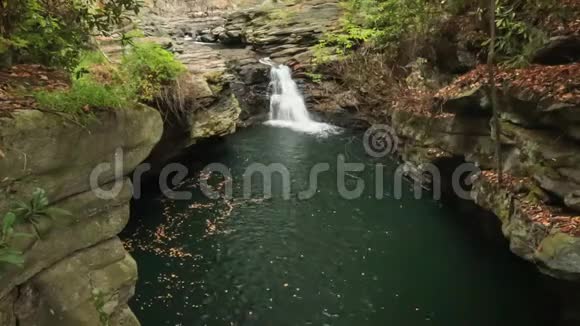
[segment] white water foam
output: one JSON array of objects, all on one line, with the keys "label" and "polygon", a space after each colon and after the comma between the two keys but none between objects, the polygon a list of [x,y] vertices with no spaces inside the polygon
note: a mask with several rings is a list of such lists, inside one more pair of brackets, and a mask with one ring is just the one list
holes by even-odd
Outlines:
[{"label": "white water foam", "polygon": [[271,89],[269,121],[265,122],[265,124],[276,127],[288,128],[300,132],[322,135],[334,134],[339,132],[341,128],[325,123],[317,122],[311,119],[306,107],[303,97],[300,93],[297,85],[291,76],[291,71],[289,67],[284,65],[277,65],[268,58],[260,60],[260,62],[271,66],[271,81],[270,85]]}]

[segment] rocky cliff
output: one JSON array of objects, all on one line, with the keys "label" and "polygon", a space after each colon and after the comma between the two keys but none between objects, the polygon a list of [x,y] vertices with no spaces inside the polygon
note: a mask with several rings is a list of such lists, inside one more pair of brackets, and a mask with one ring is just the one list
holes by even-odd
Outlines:
[{"label": "rocky cliff", "polygon": [[[559,278],[578,279],[580,275],[580,221],[576,204],[578,156],[580,149],[571,136],[567,138],[565,130],[574,129],[575,119],[560,120],[557,128],[529,126],[513,123],[513,111],[525,110],[528,119],[538,113],[551,122],[566,115],[566,111],[577,105],[572,103],[553,103],[547,106],[553,109],[542,112],[541,106],[527,104],[517,99],[521,94],[514,90],[501,94],[502,114],[501,143],[505,184],[499,187],[497,174],[490,171],[494,169],[495,140],[491,137],[490,122],[491,112],[481,108],[482,103],[488,110],[489,92],[474,85],[472,89],[443,100],[442,106],[431,112],[412,112],[404,110],[394,111],[391,116],[391,124],[402,141],[401,152],[402,159],[418,168],[430,163],[439,164],[447,159],[452,159],[474,163],[485,171],[473,180],[471,195],[476,204],[494,213],[502,223],[502,232],[510,241],[510,248],[515,254],[538,265],[542,271]],[[539,117],[535,122],[540,123]]]},{"label": "rocky cliff", "polygon": [[[191,21],[202,27],[225,21],[218,16],[192,14],[165,20],[161,16],[168,8],[150,11],[139,20],[149,34],[144,41],[154,41],[174,50],[189,72],[175,83],[163,89],[162,93],[148,104],[116,110],[96,110],[82,119],[61,113],[34,109],[28,99],[8,110],[0,109],[0,212],[6,212],[16,200],[27,200],[36,188],[44,188],[51,205],[71,213],[57,218],[41,217],[35,227],[27,223],[18,226],[18,231],[40,235],[15,239],[12,246],[24,253],[24,265],[20,267],[4,267],[0,275],[0,325],[140,325],[127,304],[133,294],[137,276],[137,266],[117,236],[128,222],[132,195],[131,174],[141,162],[152,163],[154,170],[199,140],[226,135],[235,131],[241,110],[233,89],[234,76],[227,71],[226,60],[214,49],[182,40],[191,30]],[[113,38],[101,38],[103,49],[114,62],[120,58],[124,48]],[[116,190],[117,195],[103,200],[93,187]],[[90,185],[91,173],[99,166],[104,168]],[[243,51],[237,58],[247,54]]]},{"label": "rocky cliff", "polygon": [[[396,134],[400,158],[409,166],[410,175],[422,182],[433,179],[433,175],[423,168],[433,164],[448,170],[463,162],[471,162],[483,171],[467,182],[472,186],[471,197],[476,204],[496,215],[502,224],[502,232],[509,241],[513,253],[537,265],[544,272],[558,278],[580,280],[580,208],[578,204],[580,153],[578,138],[579,96],[574,84],[580,74],[580,64],[571,64],[551,66],[533,66],[522,69],[499,70],[496,82],[499,92],[501,131],[499,140],[495,139],[491,121],[491,95],[487,83],[487,69],[482,65],[435,93],[412,93],[417,98],[405,102],[401,97],[389,106],[363,110],[357,113],[358,117],[371,123],[390,125]],[[500,141],[503,183],[499,185],[495,165],[495,141]],[[443,181],[450,179],[450,175],[442,175]],[[429,80],[427,74],[420,80]]]},{"label": "rocky cliff", "polygon": [[[234,92],[241,109],[238,125],[245,126],[264,119],[268,110],[267,88],[269,81],[269,67],[258,62],[260,58],[271,57],[275,62],[287,64],[297,68],[303,64],[309,63],[313,53],[313,49],[325,33],[334,29],[341,14],[341,9],[338,1],[318,0],[295,2],[266,2],[259,4],[249,1],[223,6],[218,10],[197,12],[194,7],[170,15],[157,12],[147,12],[139,18],[138,25],[146,34],[146,39],[163,44],[176,54],[177,58],[185,64],[198,83],[215,83],[213,76],[222,76],[221,89]],[[114,58],[124,51],[119,43],[102,40],[104,50]],[[195,96],[202,97],[227,97],[215,93],[210,96],[206,87],[201,87]]]},{"label": "rocky cliff", "polygon": [[[97,112],[95,120],[81,124],[54,113],[35,110],[18,110],[5,113],[0,118],[0,147],[4,155],[0,160],[0,205],[3,212],[15,200],[26,200],[37,186],[45,189],[51,204],[68,211],[70,215],[53,219],[41,218],[38,223],[39,237],[18,238],[13,245],[24,253],[24,267],[5,267],[0,277],[1,289],[0,325],[100,325],[105,318],[112,325],[140,325],[126,304],[132,295],[137,277],[137,266],[116,236],[128,222],[131,185],[128,176],[148,155],[161,136],[163,127],[160,113],[144,105],[120,110]],[[110,199],[100,199],[90,186],[90,174],[101,163],[112,164],[98,176],[96,184],[106,189],[119,186],[119,194]],[[23,232],[34,233],[29,224],[19,226]],[[122,165],[116,175],[113,167]]]},{"label": "rocky cliff", "polygon": [[[557,66],[537,66],[500,72],[496,82],[500,88],[499,94],[501,129],[500,140],[505,184],[499,185],[493,173],[485,171],[475,179],[472,197],[477,204],[491,211],[501,220],[503,233],[510,241],[511,250],[518,255],[539,265],[540,269],[556,277],[578,279],[580,275],[580,218],[578,214],[580,208],[577,204],[580,148],[577,142],[578,112],[580,102],[574,89],[567,89],[580,74],[580,64],[570,64]],[[477,69],[436,94],[436,103],[440,103],[441,119],[463,126],[471,133],[477,129],[466,126],[462,121],[480,121],[480,125],[486,123],[491,115],[489,106],[490,91],[482,85],[482,71]],[[434,146],[445,151],[449,155],[459,155],[470,161],[478,163],[482,169],[493,169],[492,160],[495,142],[481,132],[475,137],[458,139],[469,147],[458,150],[449,145],[462,134],[432,138]],[[489,127],[479,131],[490,131]]]},{"label": "rocky cliff", "polygon": [[[139,325],[126,303],[133,293],[138,268],[117,237],[128,221],[131,192],[130,174],[140,162],[161,163],[178,154],[184,149],[206,138],[225,135],[261,119],[267,110],[268,67],[258,63],[259,58],[267,56],[293,67],[297,77],[303,77],[316,45],[323,34],[334,29],[342,11],[336,1],[312,0],[298,3],[269,3],[238,11],[229,2],[213,10],[176,7],[163,0],[158,8],[152,5],[137,21],[149,40],[161,43],[173,51],[188,68],[188,74],[147,106],[111,111],[99,111],[96,120],[80,124],[57,114],[35,110],[18,110],[0,115],[0,211],[4,211],[12,200],[26,198],[36,186],[45,188],[51,203],[72,213],[69,218],[41,221],[41,238],[19,239],[15,245],[25,253],[25,267],[6,269],[0,278],[0,325],[99,325],[105,320],[112,325]],[[351,126],[355,118],[363,124],[390,124],[400,141],[400,156],[420,176],[426,164],[444,165],[450,162],[473,162],[485,171],[472,180],[471,197],[476,204],[497,216],[515,254],[538,265],[542,271],[559,278],[580,280],[580,170],[579,128],[577,86],[571,85],[574,96],[568,97],[569,91],[546,85],[542,90],[530,88],[518,77],[551,74],[549,80],[578,78],[578,63],[552,68],[536,68],[499,75],[502,130],[500,138],[506,183],[498,187],[498,177],[492,170],[495,141],[492,136],[489,91],[480,68],[457,80],[450,86],[429,96],[428,106],[399,107],[385,101],[380,107],[366,108],[356,99],[356,90],[332,81],[313,83],[304,78],[300,79],[312,109]],[[90,187],[89,176],[98,163],[114,164],[120,159],[123,163],[120,194],[113,199],[99,199]],[[453,73],[475,69],[475,59],[461,46],[452,46],[454,53],[443,52],[431,63]],[[575,53],[569,42],[554,38],[537,56],[537,63],[563,63],[555,53]],[[123,47],[114,39],[102,38],[103,49],[114,60],[123,53]],[[118,178],[111,169],[99,175],[98,184],[104,188],[112,188]],[[570,61],[570,54],[560,55]],[[447,56],[454,60],[438,60]]]},{"label": "rocky cliff", "polygon": [[[416,79],[406,94],[400,96],[412,98],[404,107],[388,100],[371,104],[358,100],[357,96],[369,96],[382,85],[363,85],[366,90],[352,88],[362,86],[341,83],[349,72],[348,63],[344,63],[322,82],[311,82],[303,73],[309,70],[314,47],[323,35],[335,29],[342,12],[338,3],[331,1],[306,1],[299,3],[270,4],[234,12],[228,15],[224,25],[206,30],[212,42],[220,42],[227,47],[244,46],[257,56],[268,56],[279,62],[292,66],[309,102],[309,109],[332,121],[349,125],[390,124],[401,141],[399,155],[415,172],[428,163],[472,162],[485,171],[473,183],[472,197],[476,204],[498,216],[503,225],[502,230],[515,254],[537,264],[544,272],[560,278],[580,279],[579,220],[579,146],[578,90],[575,81],[580,76],[575,51],[579,46],[577,31],[550,30],[552,38],[531,57],[535,66],[520,70],[500,71],[496,84],[500,91],[502,130],[500,139],[506,177],[514,186],[497,188],[497,178],[488,173],[494,166],[495,141],[492,136],[490,98],[484,67],[476,67],[478,57],[473,51],[482,47],[469,38],[479,33],[467,17],[459,17],[457,22],[441,23],[442,29],[430,50],[422,51],[428,56],[404,66],[409,79]],[[238,79],[244,84],[239,97],[245,109],[241,117],[262,114],[255,108],[266,92],[267,74],[254,58],[232,62]],[[455,75],[467,73],[436,93],[428,89],[441,87],[453,80]],[[448,33],[457,24],[463,24],[460,33]]]}]

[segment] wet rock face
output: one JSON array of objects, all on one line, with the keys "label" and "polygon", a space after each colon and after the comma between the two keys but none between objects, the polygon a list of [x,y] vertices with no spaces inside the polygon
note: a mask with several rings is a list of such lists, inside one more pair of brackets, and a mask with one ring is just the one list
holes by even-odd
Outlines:
[{"label": "wet rock face", "polygon": [[239,125],[243,127],[266,120],[269,112],[269,99],[268,88],[270,77],[270,70],[268,66],[261,64],[254,60],[236,61],[232,69],[237,77],[236,82],[232,83],[232,89],[234,93],[239,101],[241,109],[240,120]]},{"label": "wet rock face", "polygon": [[223,136],[235,132],[238,120],[241,110],[237,99],[232,93],[227,97],[223,98],[214,106],[210,110],[193,113],[188,119],[191,123],[190,135],[191,139],[195,141],[206,138]]}]

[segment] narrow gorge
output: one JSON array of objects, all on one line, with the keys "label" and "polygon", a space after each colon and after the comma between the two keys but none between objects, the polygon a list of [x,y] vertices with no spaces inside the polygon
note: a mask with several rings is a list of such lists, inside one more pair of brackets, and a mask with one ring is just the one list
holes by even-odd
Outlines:
[{"label": "narrow gorge", "polygon": [[[484,1],[414,2],[410,0],[358,1],[311,0],[291,1],[220,1],[161,0],[145,2],[136,10],[125,4],[126,17],[116,19],[112,30],[87,37],[88,48],[71,69],[33,58],[29,43],[10,38],[9,19],[0,18],[0,203],[3,226],[0,247],[0,326],[105,325],[487,325],[580,326],[580,84],[580,4],[573,0],[551,6],[534,1],[534,11],[516,1],[497,2],[494,17],[498,35],[496,65],[488,66],[489,9]],[[526,23],[534,27],[517,39],[527,45],[515,50],[505,31],[523,30]],[[54,104],[46,94],[70,91],[79,95],[55,97]],[[389,34],[398,26],[404,30],[395,36]],[[45,36],[54,32],[44,25]]]}]

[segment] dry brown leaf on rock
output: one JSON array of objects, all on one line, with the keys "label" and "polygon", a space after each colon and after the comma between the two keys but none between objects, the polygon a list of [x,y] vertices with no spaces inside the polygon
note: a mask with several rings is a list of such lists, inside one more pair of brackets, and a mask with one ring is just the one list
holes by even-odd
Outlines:
[{"label": "dry brown leaf on rock", "polygon": [[[514,87],[520,90],[527,90],[534,94],[537,98],[547,98],[557,101],[574,104],[580,104],[580,86],[577,81],[580,75],[580,63],[575,63],[566,65],[550,66],[533,65],[528,67],[518,69],[501,67],[496,71],[495,82],[496,86],[501,89],[507,86],[508,89]],[[476,88],[480,86],[488,84],[488,68],[484,65],[480,65],[475,69],[468,73],[457,78],[453,83],[437,92],[435,96],[445,100],[459,95],[467,90]]]}]

